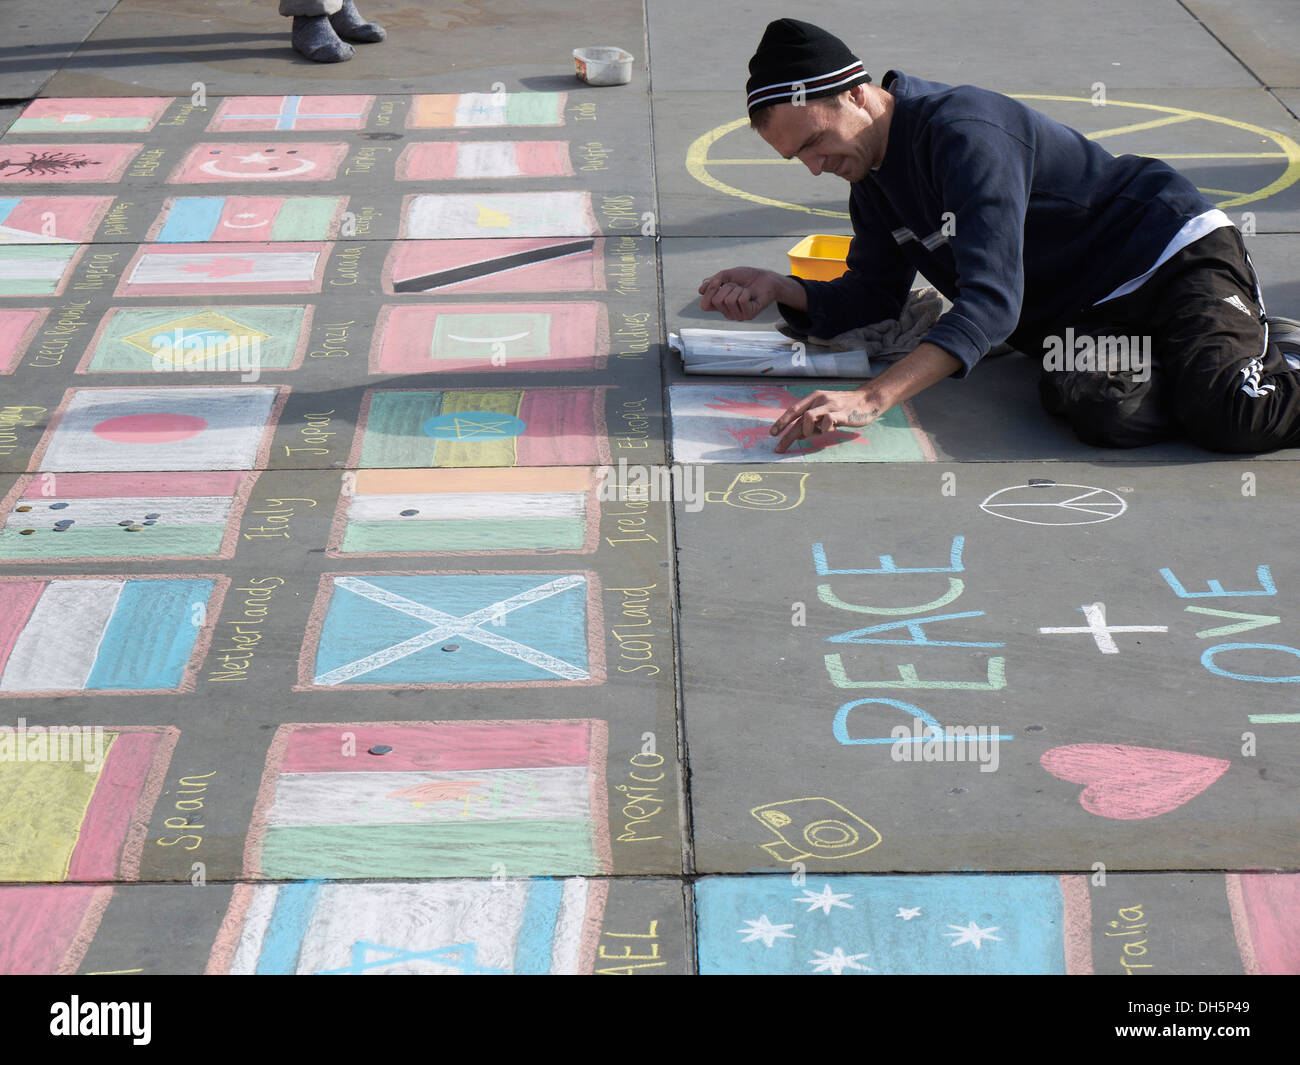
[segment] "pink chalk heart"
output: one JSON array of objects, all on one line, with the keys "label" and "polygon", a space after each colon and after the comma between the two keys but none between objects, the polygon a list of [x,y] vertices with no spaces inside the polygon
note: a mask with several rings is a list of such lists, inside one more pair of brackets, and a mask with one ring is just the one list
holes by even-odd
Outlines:
[{"label": "pink chalk heart", "polygon": [[1084,809],[1099,816],[1121,820],[1136,820],[1156,817],[1178,808],[1213,784],[1231,765],[1227,760],[1167,750],[1123,745],[1097,744],[1078,744],[1053,748],[1042,755],[1040,762],[1046,770],[1061,779],[1087,785],[1078,798]]}]

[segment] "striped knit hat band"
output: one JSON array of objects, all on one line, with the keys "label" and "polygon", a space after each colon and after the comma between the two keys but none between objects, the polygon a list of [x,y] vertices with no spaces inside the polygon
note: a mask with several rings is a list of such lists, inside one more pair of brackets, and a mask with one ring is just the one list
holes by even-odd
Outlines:
[{"label": "striped knit hat band", "polygon": [[851,53],[843,41],[817,26],[794,19],[779,19],[769,24],[749,65],[750,76],[747,83],[747,108],[751,115],[757,110],[784,102],[809,100],[833,96],[871,80],[861,61]]}]

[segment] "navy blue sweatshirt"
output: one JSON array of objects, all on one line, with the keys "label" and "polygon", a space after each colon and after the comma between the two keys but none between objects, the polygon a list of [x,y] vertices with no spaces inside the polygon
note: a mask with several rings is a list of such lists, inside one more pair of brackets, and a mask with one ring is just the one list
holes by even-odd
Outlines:
[{"label": "navy blue sweatshirt", "polygon": [[800,280],[808,295],[808,313],[779,305],[789,325],[821,339],[900,315],[917,270],[954,304],[925,336],[964,364],[953,376],[964,377],[991,348],[1004,341],[1032,355],[1041,351],[1043,336],[1059,332],[1117,287],[1147,270],[1186,221],[1213,208],[1188,180],[1162,161],[1129,155],[1114,157],[1079,133],[1001,94],[971,86],[953,87],[889,71],[882,84],[895,98],[885,157],[877,171],[851,186],[850,211],[854,234],[844,276],[832,282]]}]

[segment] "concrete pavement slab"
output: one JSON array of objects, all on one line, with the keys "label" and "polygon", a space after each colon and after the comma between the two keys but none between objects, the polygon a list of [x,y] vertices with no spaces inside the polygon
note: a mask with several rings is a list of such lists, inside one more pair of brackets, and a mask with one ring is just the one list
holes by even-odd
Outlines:
[{"label": "concrete pavement slab", "polygon": [[42,0],[5,0],[3,19],[5,45],[0,50],[0,99],[19,100],[36,95],[76,51],[116,4],[116,0],[86,3],[52,5]]},{"label": "concrete pavement slab", "polygon": [[1186,0],[1186,8],[1265,85],[1300,87],[1300,27],[1297,23],[1294,7],[1284,0]]}]

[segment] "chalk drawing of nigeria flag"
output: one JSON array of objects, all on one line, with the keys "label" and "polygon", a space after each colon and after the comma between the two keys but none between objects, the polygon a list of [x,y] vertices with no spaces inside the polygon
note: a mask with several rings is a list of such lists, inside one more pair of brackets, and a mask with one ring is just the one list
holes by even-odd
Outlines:
[{"label": "chalk drawing of nigeria flag", "polygon": [[579,878],[522,880],[450,880],[434,883],[353,884],[308,882],[280,885],[237,885],[207,968],[208,974],[283,975],[429,974],[434,975],[591,974],[607,892],[607,883]]},{"label": "chalk drawing of nigeria flag", "polygon": [[86,246],[60,242],[56,243],[0,245],[0,297],[21,296],[58,296],[64,291],[73,269],[86,250]]},{"label": "chalk drawing of nigeria flag", "polygon": [[272,742],[256,803],[244,854],[244,877],[274,879],[380,879],[515,876],[592,875],[611,871],[605,791],[606,722],[592,719],[294,724],[281,726]]}]

